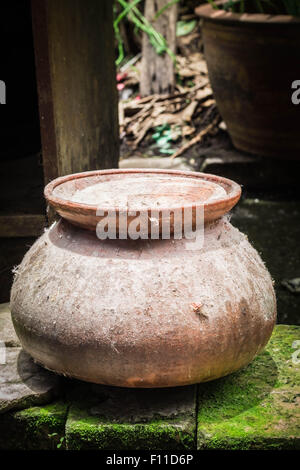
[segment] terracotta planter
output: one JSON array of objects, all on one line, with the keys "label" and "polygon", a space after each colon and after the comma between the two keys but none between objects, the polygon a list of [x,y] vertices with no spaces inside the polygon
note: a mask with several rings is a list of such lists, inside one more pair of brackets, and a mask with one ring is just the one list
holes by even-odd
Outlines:
[{"label": "terracotta planter", "polygon": [[[96,175],[101,183],[112,183],[111,202],[115,200],[118,187],[131,178],[128,193],[140,205],[138,185],[143,182],[150,206],[165,198],[166,193],[171,206],[191,204],[194,209],[200,203],[209,208],[210,219],[205,222],[203,247],[195,250],[186,249],[186,239],[100,240],[89,228],[90,220],[81,218],[82,228],[63,220],[55,224],[37,240],[27,253],[17,271],[11,293],[11,308],[14,325],[23,347],[35,360],[53,371],[87,381],[129,387],[164,387],[190,384],[214,379],[230,373],[249,363],[268,341],[275,323],[276,302],[271,278],[259,256],[243,235],[222,216],[240,197],[240,187],[230,180],[198,173],[154,170],[142,171],[114,170],[75,175],[57,181],[45,190],[50,204],[57,185],[62,185],[60,191],[68,208],[69,220],[75,219],[79,209],[81,214],[89,215],[90,207],[83,204],[72,205],[74,191],[88,187]],[[161,190],[168,185],[170,192]]]},{"label": "terracotta planter", "polygon": [[236,14],[214,9],[209,5],[202,5],[196,9],[196,13],[203,19],[203,33],[205,52],[211,83],[219,110],[228,128],[229,133],[236,148],[257,155],[293,159],[300,159],[300,140],[299,136],[300,106],[292,103],[292,83],[300,77],[300,63],[299,59],[300,41],[300,18],[288,16],[280,16],[257,14]]}]

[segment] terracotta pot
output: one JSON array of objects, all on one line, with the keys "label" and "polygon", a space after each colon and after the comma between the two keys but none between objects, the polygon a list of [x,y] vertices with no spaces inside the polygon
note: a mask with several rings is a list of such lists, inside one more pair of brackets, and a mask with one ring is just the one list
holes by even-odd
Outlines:
[{"label": "terracotta pot", "polygon": [[196,13],[203,19],[202,29],[204,41],[204,45],[210,80],[219,110],[227,126],[229,133],[236,148],[257,155],[293,159],[300,159],[300,145],[299,133],[300,105],[292,104],[292,83],[300,77],[300,61],[298,60],[300,47],[300,18],[288,16],[280,16],[257,14],[237,14],[214,9],[209,5],[202,5],[196,9]]},{"label": "terracotta pot", "polygon": [[[232,196],[236,202],[240,195],[240,187],[229,180],[198,173],[154,170],[142,171],[115,170],[110,173],[103,171],[60,179],[45,191],[50,202],[57,183],[61,182],[70,221],[79,212],[84,215],[85,205],[78,203],[73,211],[71,202],[75,189],[68,181],[77,181],[80,189],[92,183],[91,175],[112,184],[112,203],[117,192],[116,188],[129,178],[134,177],[129,191],[136,199],[135,179],[142,178],[150,196],[150,206],[159,200],[163,185],[169,184],[171,207],[187,199],[194,208],[200,203],[210,207],[210,217],[204,225],[204,245],[196,250],[187,248],[186,239],[99,240],[93,231],[78,227],[62,219],[42,235],[29,250],[17,271],[11,293],[11,306],[13,323],[24,349],[38,362],[53,371],[90,382],[130,387],[164,387],[190,384],[214,379],[230,373],[246,365],[266,345],[274,326],[276,314],[276,302],[271,278],[257,252],[251,247],[246,237],[230,224],[227,216],[221,217],[232,205]],[[182,191],[172,196],[174,190],[180,186]],[[222,197],[218,191],[218,187],[225,193]],[[209,202],[212,191],[216,197]]]}]

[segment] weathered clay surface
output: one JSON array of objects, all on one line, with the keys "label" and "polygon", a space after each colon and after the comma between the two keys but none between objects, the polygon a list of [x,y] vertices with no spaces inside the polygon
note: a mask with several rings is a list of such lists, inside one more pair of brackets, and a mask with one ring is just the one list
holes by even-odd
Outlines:
[{"label": "weathered clay surface", "polygon": [[66,444],[68,449],[181,449],[194,448],[195,444],[196,420],[196,387],[192,386],[168,389],[162,389],[150,390],[115,388],[96,385],[76,384],[72,385],[72,404],[70,408],[66,425]]},{"label": "weathered clay surface", "polygon": [[20,348],[15,348],[6,347],[6,354],[5,363],[0,365],[0,414],[12,409],[21,409],[36,404],[41,404],[48,403],[53,397],[58,389],[59,377],[52,373],[42,368],[33,362],[32,358]]},{"label": "weathered clay surface", "polygon": [[106,181],[101,181],[77,190],[70,197],[70,201],[92,205],[95,205],[104,209],[108,208],[115,207],[131,210],[139,210],[144,206],[158,209],[163,207],[170,208],[176,200],[176,205],[182,207],[187,203],[202,204],[218,199],[221,200],[227,196],[226,190],[220,184],[202,179],[194,180],[190,177],[174,178],[164,174],[160,175],[155,174],[150,177],[147,175],[137,178],[135,174],[126,178]]},{"label": "weathered clay surface", "polygon": [[114,240],[100,241],[94,233],[73,227],[64,221],[56,224],[38,240],[26,255],[16,275],[11,297],[12,319],[23,346],[38,362],[52,370],[91,382],[130,387],[161,387],[183,385],[211,380],[230,373],[249,363],[268,341],[275,323],[276,305],[271,278],[258,254],[250,245],[245,236],[232,226],[225,217],[205,227],[203,248],[195,250],[193,244],[186,246],[187,240]]},{"label": "weathered clay surface", "polygon": [[20,342],[15,332],[11,318],[11,314],[10,310],[9,303],[0,304],[0,341],[4,343],[8,347],[16,347],[21,346]]},{"label": "weathered clay surface", "polygon": [[[226,124],[234,146],[243,151],[256,155],[287,159],[299,159],[300,143],[298,137],[298,113],[297,106],[291,106],[289,100],[285,100],[286,92],[286,77],[293,77],[298,71],[298,65],[294,58],[300,46],[300,19],[296,16],[281,15],[233,13],[222,10],[217,12],[210,4],[198,6],[196,11],[202,19],[202,32],[206,57],[210,80],[218,108]],[[273,108],[270,103],[276,103],[276,113]],[[279,71],[278,63],[283,64]],[[272,78],[276,75],[276,81]]]}]

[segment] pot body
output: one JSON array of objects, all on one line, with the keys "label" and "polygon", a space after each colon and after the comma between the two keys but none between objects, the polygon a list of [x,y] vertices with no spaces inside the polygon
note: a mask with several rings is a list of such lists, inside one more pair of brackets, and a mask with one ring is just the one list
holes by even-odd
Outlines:
[{"label": "pot body", "polygon": [[271,278],[259,256],[244,236],[224,218],[205,226],[203,247],[195,249],[193,240],[99,240],[94,233],[75,227],[64,221],[56,223],[36,241],[24,258],[16,274],[11,294],[12,319],[23,348],[39,363],[51,370],[86,381],[128,387],[162,387],[184,385],[211,380],[228,374],[249,363],[268,341],[274,326],[276,315],[276,302]]},{"label": "pot body", "polygon": [[300,105],[293,104],[292,95],[296,93],[291,84],[300,77],[300,63],[298,59],[300,47],[300,22],[290,17],[259,15],[243,15],[219,12],[206,5],[198,8],[197,13],[203,17],[203,33],[205,53],[210,80],[219,110],[226,124],[233,143],[236,148],[253,154],[279,158],[300,159],[299,123]]}]

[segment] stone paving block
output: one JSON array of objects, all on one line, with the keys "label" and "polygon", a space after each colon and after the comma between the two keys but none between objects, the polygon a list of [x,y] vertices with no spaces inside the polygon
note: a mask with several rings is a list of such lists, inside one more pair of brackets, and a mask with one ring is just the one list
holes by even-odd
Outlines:
[{"label": "stone paving block", "polygon": [[287,188],[298,188],[298,178],[300,167],[300,161],[290,161],[287,163],[284,159],[280,160],[258,157],[254,157],[246,153],[241,152],[227,145],[228,149],[221,146],[204,149],[198,153],[201,156],[207,156],[199,167],[199,171],[223,176],[234,180],[249,190],[271,190]]},{"label": "stone paving block", "polygon": [[195,449],[196,421],[196,386],[161,389],[127,389],[97,386],[87,387],[86,383],[75,386],[75,391],[81,399],[74,398],[74,392],[66,426],[66,445],[68,449],[122,449],[126,450],[133,449]]},{"label": "stone paving block", "polygon": [[35,405],[39,405],[49,403],[58,392],[59,388],[60,378],[55,374],[46,370],[34,363],[31,357],[20,348],[12,348],[8,347],[5,351],[5,363],[0,364],[0,414],[13,409],[20,409]]},{"label": "stone paving block", "polygon": [[7,347],[17,347],[21,346],[20,342],[15,332],[11,318],[10,308],[9,307],[9,303],[0,304],[0,342],[4,342]]},{"label": "stone paving block", "polygon": [[147,158],[143,157],[129,157],[131,158],[124,159],[119,162],[119,166],[121,169],[130,168],[149,168],[156,169],[154,168],[163,169],[173,169],[187,171],[192,171],[195,169],[191,164],[190,165],[186,159],[182,158],[171,159],[170,157],[151,157]]},{"label": "stone paving block", "polygon": [[205,384],[199,385],[198,396],[198,416],[197,441],[199,449],[300,449],[300,327],[283,325],[277,325],[267,348],[248,367],[236,373],[222,379]]},{"label": "stone paving block", "polygon": [[67,416],[68,404],[63,402],[59,401],[42,407],[34,407],[19,411],[11,412],[6,413],[0,416],[0,450],[53,450],[65,448],[65,424]]}]

